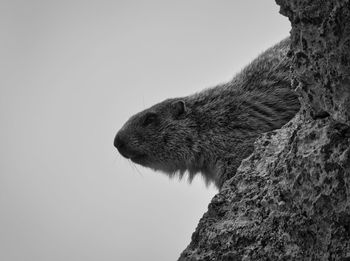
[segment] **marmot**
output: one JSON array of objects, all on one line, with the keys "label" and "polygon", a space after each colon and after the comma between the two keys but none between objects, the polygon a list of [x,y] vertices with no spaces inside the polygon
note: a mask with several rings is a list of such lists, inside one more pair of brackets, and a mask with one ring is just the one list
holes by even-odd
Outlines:
[{"label": "marmot", "polygon": [[252,153],[254,140],[262,133],[279,128],[289,121],[298,111],[300,107],[298,97],[291,88],[290,69],[291,61],[287,54],[289,50],[290,40],[287,38],[264,52],[254,60],[230,81],[189,96],[168,99],[132,116],[117,134],[114,140],[114,145],[124,157],[130,159],[135,163],[157,170],[161,170],[171,176],[178,174],[181,178],[187,170],[191,180],[196,173],[201,173],[208,184],[212,182],[220,189],[225,181],[234,175],[242,160]]}]

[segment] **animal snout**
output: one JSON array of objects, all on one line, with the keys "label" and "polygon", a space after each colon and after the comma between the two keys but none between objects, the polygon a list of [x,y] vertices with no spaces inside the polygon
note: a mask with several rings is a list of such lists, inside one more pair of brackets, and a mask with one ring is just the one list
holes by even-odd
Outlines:
[{"label": "animal snout", "polygon": [[136,154],[137,156],[137,152],[133,149],[131,147],[129,143],[128,145],[128,140],[125,136],[118,133],[115,138],[114,141],[114,145],[118,150],[121,155],[127,159],[135,157]]},{"label": "animal snout", "polygon": [[128,151],[126,145],[125,139],[122,139],[124,138],[120,136],[122,135],[117,134],[115,137],[114,141],[114,145],[118,150],[121,155],[127,158],[129,158],[128,153]]}]

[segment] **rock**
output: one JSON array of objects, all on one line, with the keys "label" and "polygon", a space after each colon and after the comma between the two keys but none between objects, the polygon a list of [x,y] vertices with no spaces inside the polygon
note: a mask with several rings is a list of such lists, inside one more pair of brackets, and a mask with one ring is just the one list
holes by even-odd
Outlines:
[{"label": "rock", "polygon": [[216,260],[220,261],[247,260],[350,260],[350,2],[343,0],[334,1],[308,0],[304,1],[290,0],[277,0],[282,14],[288,16],[292,24],[291,38],[292,42],[291,48],[293,84],[301,95],[302,109],[295,118],[279,130],[263,134],[255,143],[255,150],[251,156],[242,162],[235,176],[226,182],[222,190],[213,199],[192,236],[192,241],[180,256],[179,261]]}]

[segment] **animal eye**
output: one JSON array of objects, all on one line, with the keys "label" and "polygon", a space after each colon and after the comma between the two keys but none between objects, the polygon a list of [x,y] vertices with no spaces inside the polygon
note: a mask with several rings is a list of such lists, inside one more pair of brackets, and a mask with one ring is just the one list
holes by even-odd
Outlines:
[{"label": "animal eye", "polygon": [[149,113],[149,115],[148,113],[144,119],[143,124],[143,126],[147,126],[155,122],[157,118],[157,115],[154,113]]}]

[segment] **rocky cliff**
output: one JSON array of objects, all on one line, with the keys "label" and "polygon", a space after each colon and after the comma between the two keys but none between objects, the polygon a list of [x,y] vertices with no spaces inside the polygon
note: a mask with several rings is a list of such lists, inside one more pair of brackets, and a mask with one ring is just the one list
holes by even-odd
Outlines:
[{"label": "rocky cliff", "polygon": [[235,176],[226,182],[221,192],[214,197],[192,236],[192,241],[180,256],[179,261],[214,260],[223,261],[246,260],[350,260],[350,4],[349,0],[275,0],[280,7],[280,13],[288,17],[292,25],[291,38],[291,49],[293,86],[300,95],[302,106],[300,113],[280,130],[267,133],[256,141],[254,153],[247,159],[243,161]]}]

